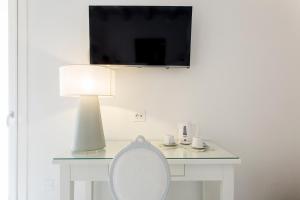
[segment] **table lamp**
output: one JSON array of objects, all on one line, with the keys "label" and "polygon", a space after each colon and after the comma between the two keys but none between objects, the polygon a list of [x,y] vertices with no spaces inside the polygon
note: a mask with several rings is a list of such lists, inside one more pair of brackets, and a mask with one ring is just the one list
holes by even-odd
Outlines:
[{"label": "table lamp", "polygon": [[98,96],[113,96],[114,73],[111,69],[99,66],[91,65],[69,65],[60,67],[59,71],[60,81],[60,95],[68,97],[80,97],[80,103],[78,113],[76,134],[73,149],[73,153],[99,150],[105,148],[105,139],[103,129]]}]

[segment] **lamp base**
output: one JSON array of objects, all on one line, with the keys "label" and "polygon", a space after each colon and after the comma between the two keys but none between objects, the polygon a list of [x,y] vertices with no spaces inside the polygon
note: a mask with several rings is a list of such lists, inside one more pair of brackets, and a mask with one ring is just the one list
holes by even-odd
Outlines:
[{"label": "lamp base", "polygon": [[75,140],[73,148],[73,153],[77,153],[82,152],[99,150],[105,148],[105,141],[103,129],[99,103],[98,96],[80,96],[80,105],[78,113],[77,129],[76,131]]}]

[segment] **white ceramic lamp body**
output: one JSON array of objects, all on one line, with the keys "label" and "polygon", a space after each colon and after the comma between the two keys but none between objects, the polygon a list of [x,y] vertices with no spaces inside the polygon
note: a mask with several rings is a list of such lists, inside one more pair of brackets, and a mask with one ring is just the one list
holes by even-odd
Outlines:
[{"label": "white ceramic lamp body", "polygon": [[91,65],[68,65],[60,68],[60,95],[68,97],[80,97],[80,105],[78,114],[77,127],[73,148],[73,152],[82,152],[103,149],[105,146],[105,141],[98,97],[99,96],[112,96],[114,93],[114,74],[112,70],[104,67]]}]

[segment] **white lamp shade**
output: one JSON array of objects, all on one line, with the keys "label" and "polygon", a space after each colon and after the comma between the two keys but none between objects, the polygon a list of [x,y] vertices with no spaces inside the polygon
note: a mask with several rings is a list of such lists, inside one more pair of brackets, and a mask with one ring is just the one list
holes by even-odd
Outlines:
[{"label": "white lamp shade", "polygon": [[60,81],[60,96],[80,96],[87,95],[108,96],[112,96],[114,93],[114,72],[110,69],[105,67],[92,65],[69,65],[60,67],[59,71]]}]

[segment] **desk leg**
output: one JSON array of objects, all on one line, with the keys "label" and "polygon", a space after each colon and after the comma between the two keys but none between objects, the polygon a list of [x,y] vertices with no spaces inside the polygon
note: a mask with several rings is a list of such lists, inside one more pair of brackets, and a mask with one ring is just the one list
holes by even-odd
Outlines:
[{"label": "desk leg", "polygon": [[70,166],[68,165],[61,165],[60,170],[60,200],[74,200],[74,183],[75,182],[71,181],[70,174]]},{"label": "desk leg", "polygon": [[234,200],[234,170],[232,166],[225,166],[223,170],[223,179],[221,185],[221,200]]},{"label": "desk leg", "polygon": [[206,181],[203,181],[201,182],[202,186],[202,200],[206,200],[207,199],[206,195],[207,197],[206,192]]},{"label": "desk leg", "polygon": [[94,185],[94,183],[92,180],[91,182],[87,182],[86,185],[86,200],[93,200],[93,194],[94,190],[93,192]]}]

